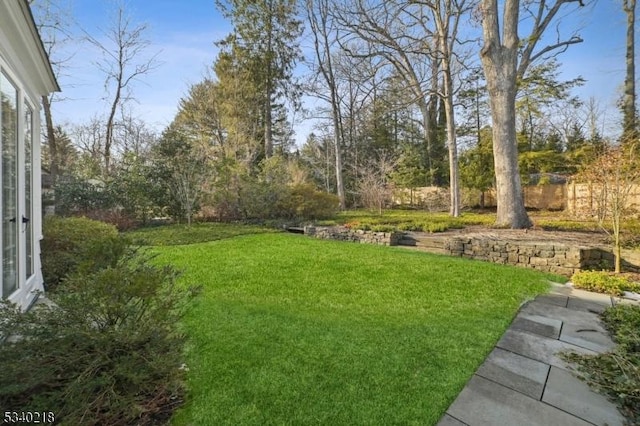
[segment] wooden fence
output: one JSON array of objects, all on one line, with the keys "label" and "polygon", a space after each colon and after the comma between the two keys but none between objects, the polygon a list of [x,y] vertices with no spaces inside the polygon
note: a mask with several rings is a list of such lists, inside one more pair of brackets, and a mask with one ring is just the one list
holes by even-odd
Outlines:
[{"label": "wooden fence", "polygon": [[[447,211],[449,207],[449,189],[440,187],[422,187],[411,189],[398,189],[394,191],[393,202],[397,205],[414,205],[422,207],[430,211]],[[524,186],[525,207],[543,210],[563,210],[567,208],[568,198],[567,184],[545,184],[541,185]],[[475,190],[463,189],[461,195],[463,207],[472,207],[479,206],[483,197],[485,207],[496,207],[496,202],[495,190],[489,190],[483,194],[479,191]]]},{"label": "wooden fence", "polygon": [[[578,183],[572,182],[567,184],[567,196],[566,209],[568,213],[578,217],[587,217],[597,215],[598,202],[596,198],[601,191],[592,184],[586,183]],[[627,200],[627,206],[632,214],[636,214],[640,213],[640,185],[633,185],[630,189]]]},{"label": "wooden fence", "polygon": [[[591,184],[570,182],[566,184],[548,184],[524,186],[525,204],[527,208],[543,210],[564,210],[576,217],[592,217],[597,215],[597,199],[598,189]],[[396,205],[413,205],[422,207],[430,211],[447,211],[449,207],[449,189],[440,187],[422,187],[411,189],[395,189],[392,202]],[[480,205],[482,196],[481,191],[462,189],[462,207],[475,207]],[[631,214],[640,214],[640,185],[634,185],[629,193],[628,204]],[[492,189],[484,193],[484,207],[496,207],[496,201],[495,190]]]}]

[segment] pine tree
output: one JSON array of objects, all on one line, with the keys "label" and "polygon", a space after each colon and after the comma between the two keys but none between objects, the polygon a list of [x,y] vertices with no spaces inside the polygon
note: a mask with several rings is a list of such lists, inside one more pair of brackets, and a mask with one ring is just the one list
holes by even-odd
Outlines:
[{"label": "pine tree", "polygon": [[220,11],[232,22],[234,28],[232,33],[220,43],[220,47],[227,48],[226,53],[231,55],[243,53],[238,64],[248,72],[259,94],[264,135],[264,156],[269,157],[273,154],[274,146],[278,141],[276,128],[284,113],[276,110],[284,108],[285,100],[296,106],[299,102],[299,90],[293,75],[293,70],[301,55],[298,38],[301,34],[301,23],[296,17],[298,3],[294,0],[267,0],[258,2],[247,0],[230,0],[226,2],[217,1]]}]

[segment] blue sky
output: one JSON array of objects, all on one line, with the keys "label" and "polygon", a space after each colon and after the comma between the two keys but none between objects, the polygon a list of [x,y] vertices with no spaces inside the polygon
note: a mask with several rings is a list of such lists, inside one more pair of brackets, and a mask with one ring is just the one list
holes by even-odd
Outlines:
[{"label": "blue sky", "polygon": [[[214,0],[128,0],[128,10],[134,21],[148,23],[147,39],[152,42],[149,53],[161,52],[159,57],[162,63],[157,69],[135,85],[135,95],[138,102],[130,105],[136,115],[160,131],[174,118],[180,98],[184,96],[190,85],[199,82],[210,68],[217,54],[214,42],[229,33],[230,27],[217,10]],[[596,3],[569,14],[564,19],[564,28],[579,28],[585,42],[570,47],[568,51],[559,56],[564,77],[568,79],[582,75],[588,82],[576,92],[585,99],[592,96],[599,100],[601,107],[608,110],[602,118],[612,130],[618,125],[615,107],[624,75],[624,52],[625,20],[619,0],[601,0]],[[58,123],[80,123],[106,111],[104,78],[93,64],[97,57],[94,47],[78,41],[70,44],[67,49],[75,54],[66,73],[59,78],[65,100],[54,105],[54,117]],[[78,24],[96,38],[108,28],[111,2],[103,0],[75,0],[71,5]],[[310,130],[310,123],[301,123],[296,126],[298,142],[303,141]],[[80,31],[75,27],[76,40],[80,40]]]},{"label": "blue sky", "polygon": [[[127,9],[134,22],[149,24],[145,38],[152,42],[148,50],[150,55],[159,52],[160,66],[134,85],[134,93],[138,102],[130,104],[136,115],[160,131],[174,118],[179,99],[184,96],[190,85],[201,81],[213,62],[217,53],[214,42],[224,37],[231,29],[216,10],[213,0],[132,0],[127,3]],[[104,84],[104,75],[99,72],[93,63],[99,58],[93,46],[80,42],[81,32],[76,25],[73,29],[76,39],[65,48],[75,56],[69,61],[69,67],[60,78],[64,100],[55,105],[54,114],[57,121],[75,123],[85,121],[96,115],[106,111]],[[99,40],[108,28],[112,11],[110,2],[101,0],[76,0],[73,5],[73,13],[79,26]]]}]

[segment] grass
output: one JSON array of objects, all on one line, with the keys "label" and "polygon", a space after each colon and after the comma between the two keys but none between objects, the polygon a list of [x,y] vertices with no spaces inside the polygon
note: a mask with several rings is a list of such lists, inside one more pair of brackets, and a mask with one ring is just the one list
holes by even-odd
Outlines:
[{"label": "grass", "polygon": [[233,237],[240,235],[276,232],[275,230],[265,227],[240,224],[218,223],[207,222],[205,223],[194,223],[189,226],[185,224],[178,224],[163,226],[141,228],[127,233],[133,240],[136,244],[151,246],[180,245],[199,243],[223,239]]},{"label": "grass", "polygon": [[[350,210],[339,213],[332,219],[319,221],[317,225],[345,225],[358,229],[381,231],[410,231],[441,232],[451,229],[458,229],[474,225],[490,227],[495,223],[495,213],[488,211],[465,211],[459,218],[454,218],[443,212],[439,213],[406,209],[386,210],[382,215],[366,210]],[[178,245],[212,241],[239,235],[274,232],[275,229],[264,226],[237,224],[205,223],[196,223],[190,226],[184,225],[173,225],[139,229],[129,233],[136,242],[145,245]],[[560,231],[603,232],[595,220],[579,220],[560,212],[528,212],[535,226],[544,230]],[[623,226],[627,246],[634,247],[639,245],[640,219],[628,218]]]},{"label": "grass", "polygon": [[522,301],[546,290],[549,276],[528,270],[391,248],[316,240],[297,235],[275,233],[250,235],[199,244],[158,247],[159,259],[184,270],[183,285],[202,284],[203,292],[189,309],[182,326],[190,339],[186,354],[188,369],[188,403],[172,419],[175,425],[213,424],[435,424],[506,329]]}]

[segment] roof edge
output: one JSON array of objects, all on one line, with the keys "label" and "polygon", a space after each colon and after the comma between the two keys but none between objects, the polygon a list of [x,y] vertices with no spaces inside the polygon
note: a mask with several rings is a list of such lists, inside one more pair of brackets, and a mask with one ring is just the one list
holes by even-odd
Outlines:
[{"label": "roof edge", "polygon": [[20,4],[22,12],[29,26],[29,29],[37,45],[38,45],[39,55],[46,67],[49,76],[56,92],[60,92],[61,90],[51,64],[50,58],[45,48],[34,18],[30,5],[28,0],[20,0]]}]

